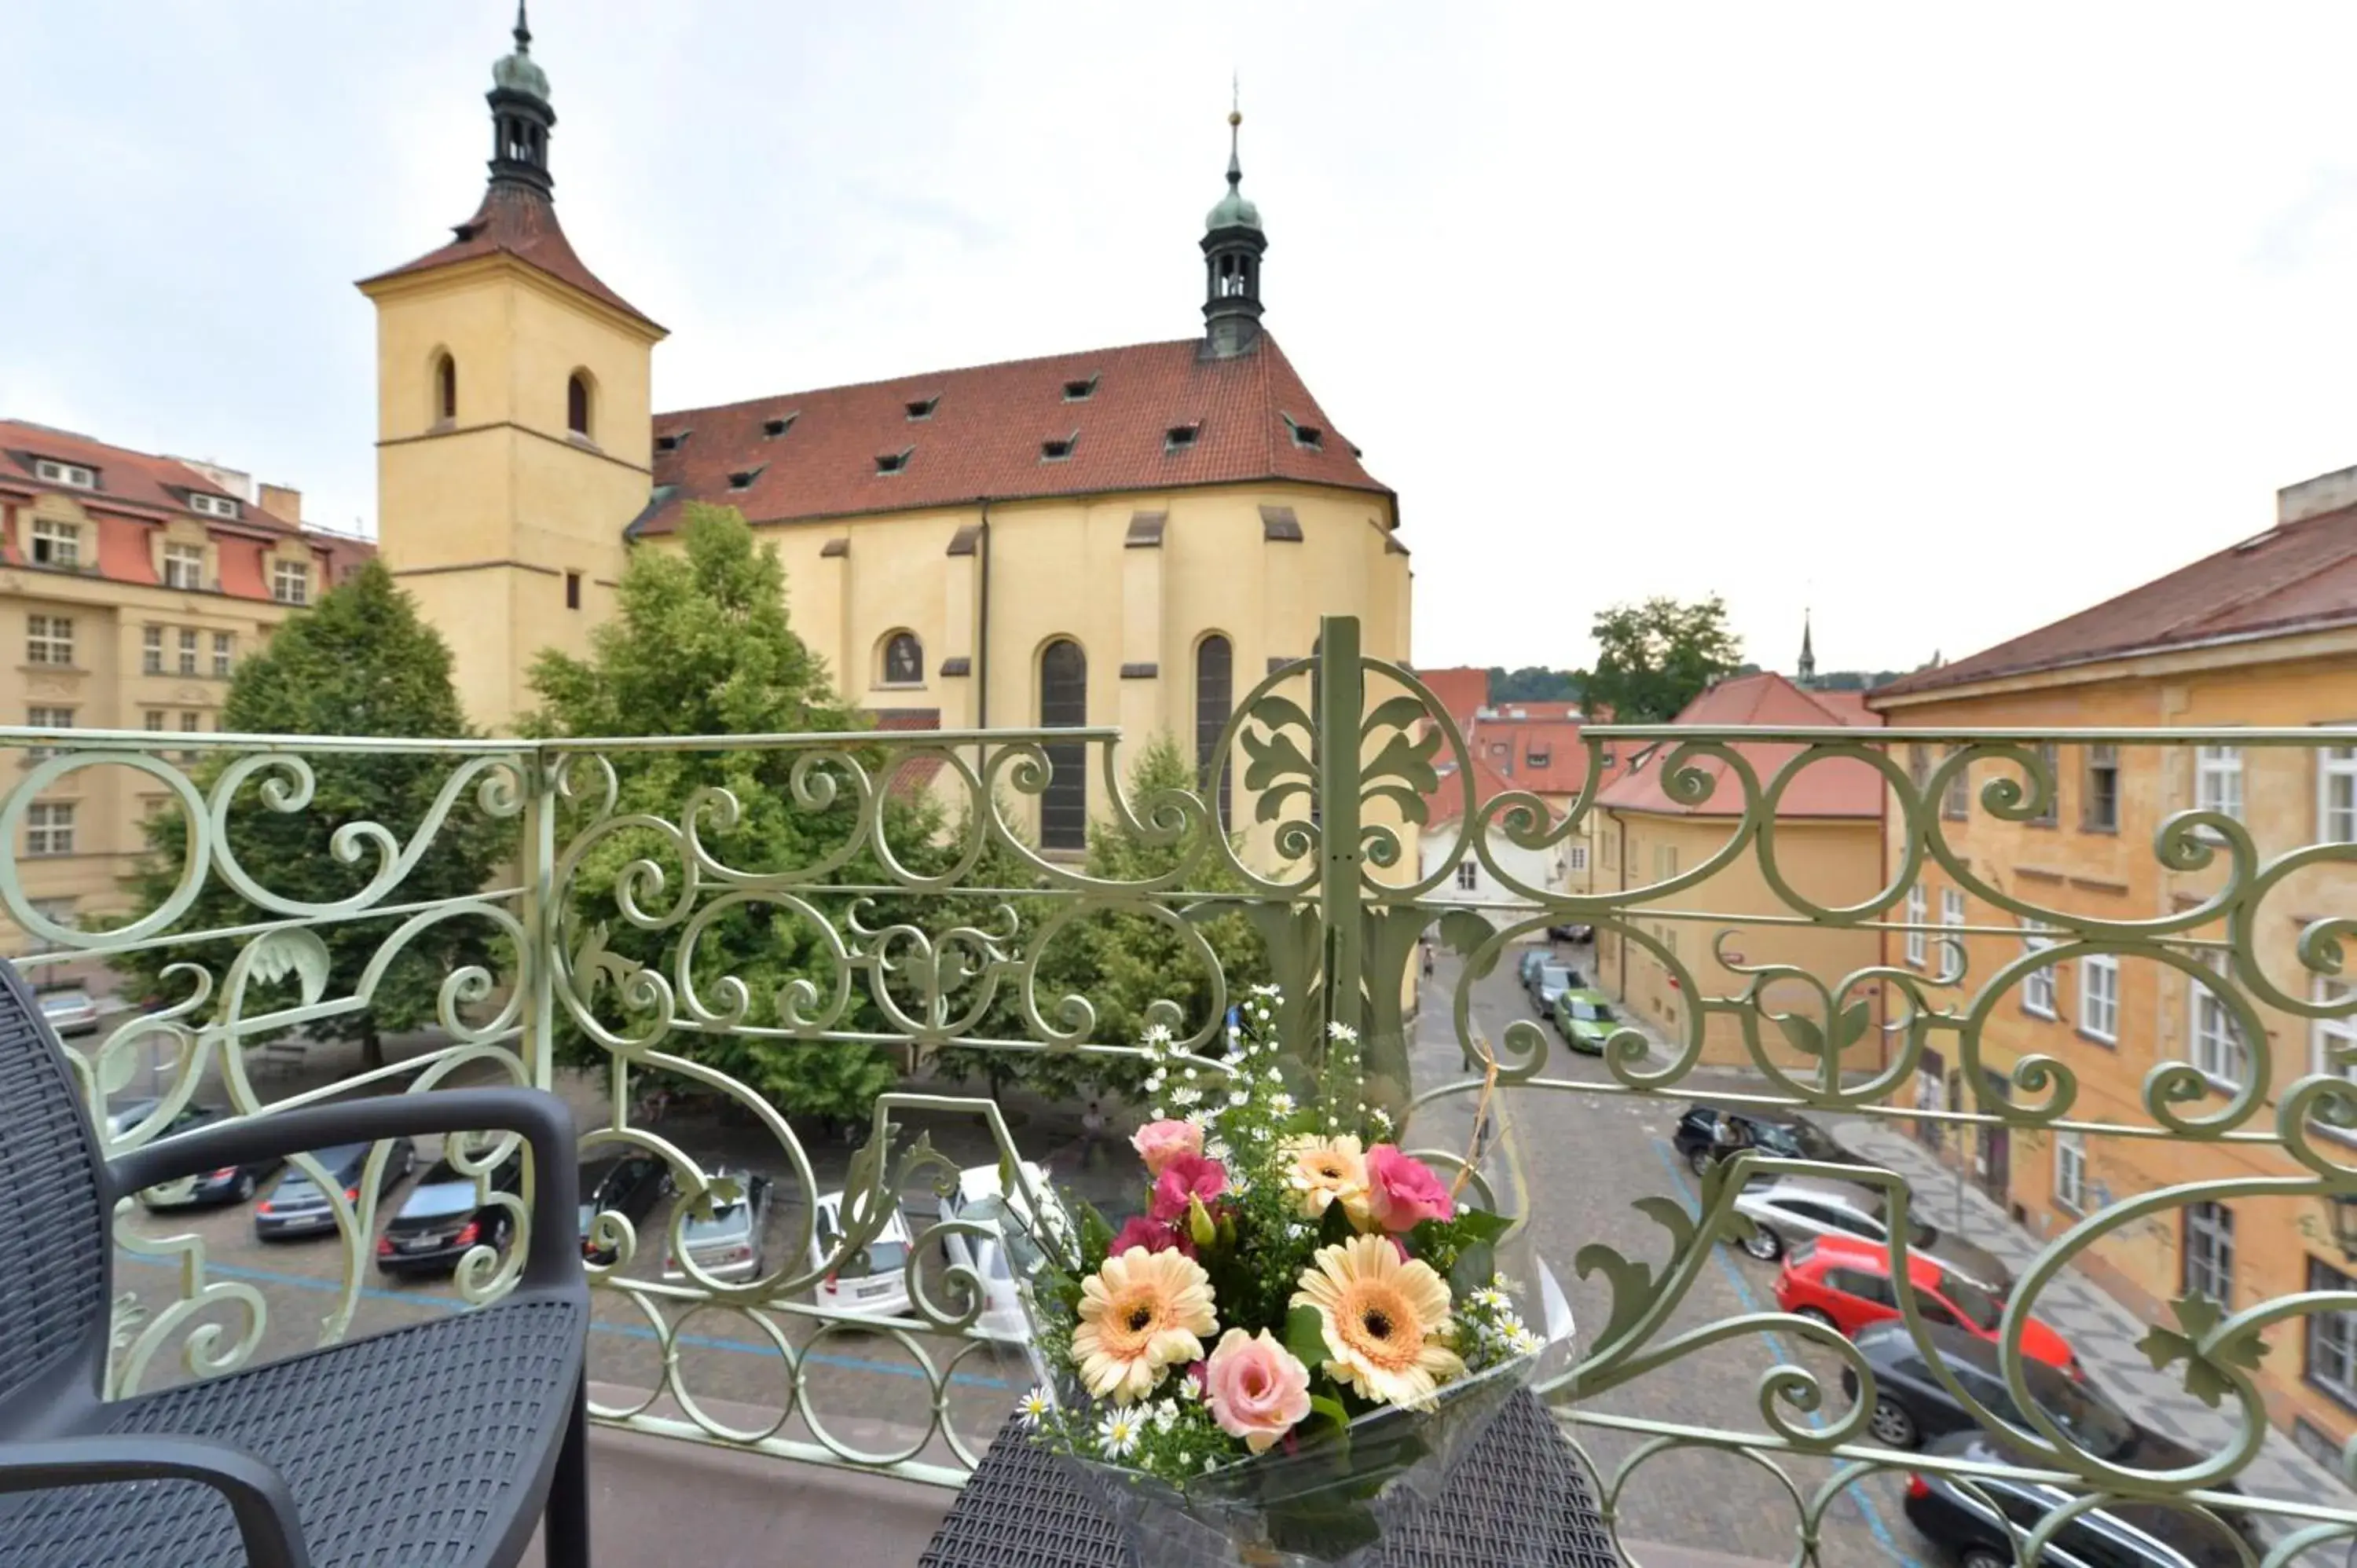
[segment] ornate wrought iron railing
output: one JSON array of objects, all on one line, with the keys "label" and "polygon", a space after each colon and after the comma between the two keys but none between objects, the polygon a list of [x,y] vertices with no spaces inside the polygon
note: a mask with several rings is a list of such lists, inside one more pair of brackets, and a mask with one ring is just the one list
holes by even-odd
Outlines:
[{"label": "ornate wrought iron railing", "polygon": [[[2341,939],[2357,920],[2357,731],[1969,733],[1591,727],[1586,782],[1566,799],[1509,791],[1433,828],[1426,798],[1474,761],[1466,736],[1408,670],[1361,656],[1355,622],[1329,620],[1316,659],[1274,672],[1243,699],[1203,769],[1233,768],[1227,819],[1212,789],[1131,790],[1119,736],[1101,730],[441,742],[0,729],[0,926],[37,980],[118,975],[124,1006],[73,1047],[94,1110],[124,1144],[160,1135],[192,1104],[257,1116],[325,1096],[494,1078],[571,1093],[592,1155],[656,1160],[676,1202],[584,1217],[600,1294],[597,1413],[637,1429],[955,1485],[1014,1397],[987,1223],[961,1209],[961,1180],[1078,1131],[1054,1174],[1088,1176],[1115,1098],[1080,1112],[1023,1085],[1137,1057],[1102,1020],[1135,1015],[1215,1046],[1242,950],[1284,987],[1283,1035],[1301,1049],[1335,1017],[1361,1030],[1369,1092],[1422,1142],[1456,1137],[1489,1080],[1514,1090],[1485,1180],[1575,1272],[1581,1353],[1544,1393],[1556,1402],[1624,1533],[1725,1532],[1686,1482],[1653,1501],[1637,1477],[1724,1455],[1787,1500],[1803,1548],[1825,1561],[1910,1552],[1890,1522],[1907,1473],[1949,1477],[1996,1517],[2010,1487],[2061,1487],[2077,1499],[2016,1522],[2022,1544],[2061,1542],[2094,1510],[2158,1530],[2144,1509],[2242,1519],[2239,1552],[2284,1559],[2357,1534],[2357,1288],[2337,1272],[2357,1243],[2357,990],[2343,987]],[[448,1310],[505,1289],[518,1251],[480,1236],[445,1294],[377,1283],[399,1152],[382,1144],[349,1189],[308,1156],[296,1163],[327,1194],[334,1245],[307,1253],[250,1251],[245,1211],[124,1213],[116,1387],[213,1373],[408,1312]],[[2027,1261],[1991,1322],[1998,1385],[1942,1355],[1931,1324],[1957,1303],[1891,1298],[1935,1385],[1972,1422],[1996,1424],[1994,1387],[2022,1414],[2002,1448],[1916,1453],[1879,1413],[1875,1364],[1825,1322],[1772,1311],[1770,1275],[1736,1258],[1792,1250],[1808,1228],[1759,1207],[1760,1179],[1841,1176],[1896,1241],[1955,1264],[1957,1230]],[[2093,1379],[2138,1417],[2193,1434],[2194,1459],[2158,1466],[2052,1413],[2024,1347],[2065,1300]],[[1511,972],[1527,942],[1567,925],[1593,929],[1566,957],[1629,999],[1589,1063],[1524,1010]],[[1761,1135],[1720,1164],[1670,1131],[1697,1094],[1727,1110],[1812,1114],[1844,1151]],[[1033,846],[1033,808],[1074,747],[1086,757],[1093,835],[1140,853],[1086,863]],[[1140,1009],[1131,978],[1073,961],[1109,921],[1184,983]],[[503,1149],[449,1150],[489,1216],[523,1214],[492,1173]],[[355,814],[353,782],[399,766],[403,820]],[[1469,861],[1507,894],[1488,910],[1433,897]],[[843,1063],[859,1068],[843,1138],[798,1115],[804,1091],[841,1112]],[[760,1223],[743,1260],[716,1214],[750,1205]],[[898,1285],[869,1306],[840,1286],[862,1264]],[[337,1042],[376,1015],[415,1022],[393,1041]],[[1936,1208],[1951,1245],[1915,1228]]]}]

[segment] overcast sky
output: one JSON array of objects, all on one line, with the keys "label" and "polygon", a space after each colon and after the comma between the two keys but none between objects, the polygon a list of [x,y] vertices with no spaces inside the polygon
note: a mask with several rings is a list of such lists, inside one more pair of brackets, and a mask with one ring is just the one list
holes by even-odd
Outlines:
[{"label": "overcast sky", "polygon": [[[1415,569],[1418,662],[1578,663],[1594,610],[1650,594],[1724,595],[1752,658],[1789,668],[1806,602],[1824,667],[1900,667],[1974,651],[2266,527],[2276,486],[2357,462],[2357,125],[2347,106],[2357,6],[1874,5],[1054,6],[538,0],[534,52],[553,77],[558,210],[588,264],[673,333],[654,356],[658,407],[683,406],[987,360],[1192,334],[1199,329],[1200,216],[1220,192],[1230,71],[1243,82],[1245,183],[1270,231],[1265,320],[1375,475],[1398,489]],[[27,1],[10,9],[15,73],[0,174],[11,194],[0,224],[0,413],[238,467],[306,490],[312,521],[373,524],[372,317],[350,282],[429,250],[474,209],[488,145],[483,91],[511,17],[499,0],[323,5],[315,0]]]}]

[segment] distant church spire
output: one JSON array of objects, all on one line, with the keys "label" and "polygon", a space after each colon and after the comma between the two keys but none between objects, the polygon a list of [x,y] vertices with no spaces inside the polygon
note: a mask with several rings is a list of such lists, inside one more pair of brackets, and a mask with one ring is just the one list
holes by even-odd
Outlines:
[{"label": "distant church spire", "polygon": [[1796,682],[1804,687],[1812,686],[1815,681],[1816,663],[1813,649],[1811,618],[1810,612],[1804,608],[1804,622],[1803,641],[1796,669]]},{"label": "distant church spire", "polygon": [[490,166],[492,184],[521,185],[545,194],[553,192],[553,179],[549,172],[547,144],[555,121],[546,73],[530,55],[531,36],[523,0],[520,0],[512,35],[514,48],[494,64],[494,87],[487,96],[494,122],[494,151]]},{"label": "distant church spire", "polygon": [[1260,338],[1260,266],[1267,243],[1255,204],[1241,193],[1240,142],[1241,108],[1231,104],[1231,155],[1226,174],[1228,191],[1206,216],[1206,231],[1200,244],[1206,259],[1206,350],[1214,358],[1233,357],[1253,351]]}]

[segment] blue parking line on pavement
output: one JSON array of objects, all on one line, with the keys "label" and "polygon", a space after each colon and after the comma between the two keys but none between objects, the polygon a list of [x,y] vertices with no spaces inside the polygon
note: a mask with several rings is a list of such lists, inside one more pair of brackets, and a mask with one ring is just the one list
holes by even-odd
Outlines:
[{"label": "blue parking line on pavement", "polygon": [[[340,1294],[340,1283],[303,1275],[208,1262],[206,1273],[226,1278],[286,1285],[326,1294]],[[916,1367],[819,1352],[803,1355],[804,1363],[923,1379],[925,1374]],[[447,1298],[361,1286],[359,1293],[361,1299],[391,1302],[448,1313],[467,1310],[463,1304]],[[765,1343],[741,1342],[698,1335],[673,1335],[673,1344],[766,1357],[776,1354],[774,1346]],[[612,1325],[592,1321],[591,1332],[662,1344],[662,1337],[653,1328],[637,1325]],[[1015,1385],[1001,1378],[976,1373],[952,1372],[949,1381],[953,1385],[1014,1391]],[[178,1268],[177,1262],[117,1251],[116,1261],[155,1267]]]},{"label": "blue parking line on pavement", "polygon": [[[1858,1509],[1872,1533],[1886,1551],[1905,1568],[1924,1568],[1918,1559],[1902,1549],[1869,1496],[1862,1490],[1863,1481],[1846,1487],[1843,1496]],[[1670,1145],[1657,1137],[1650,1140],[1690,1213],[1700,1215],[1699,1195],[1692,1188]],[[1749,1284],[1727,1253],[1715,1245],[1716,1258],[1748,1312],[1766,1311]],[[1769,1347],[1781,1362],[1799,1364],[1778,1333],[1770,1330],[1766,1336]],[[1821,1427],[1826,1423],[1817,1416],[1805,1414],[1801,1418],[1812,1427]]]}]

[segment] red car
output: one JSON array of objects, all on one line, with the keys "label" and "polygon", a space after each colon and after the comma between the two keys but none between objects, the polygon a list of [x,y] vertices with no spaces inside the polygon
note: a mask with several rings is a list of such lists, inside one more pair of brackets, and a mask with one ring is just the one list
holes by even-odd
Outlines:
[{"label": "red car", "polygon": [[[1780,1309],[1828,1323],[1848,1337],[1871,1325],[1898,1319],[1900,1314],[1890,1279],[1890,1259],[1879,1244],[1843,1238],[1823,1238],[1789,1254],[1779,1274],[1774,1294]],[[2006,1302],[1928,1258],[1910,1254],[1907,1262],[1918,1309],[1927,1321],[1958,1327],[1985,1340],[1996,1341]],[[2021,1337],[2022,1353],[2078,1377],[2082,1371],[2067,1343],[2049,1326],[2031,1316]]]}]

